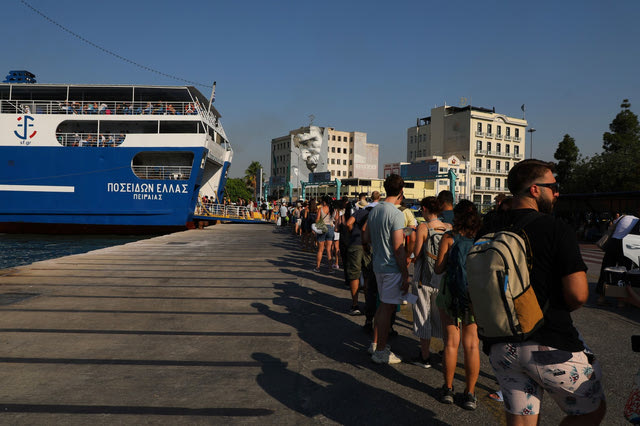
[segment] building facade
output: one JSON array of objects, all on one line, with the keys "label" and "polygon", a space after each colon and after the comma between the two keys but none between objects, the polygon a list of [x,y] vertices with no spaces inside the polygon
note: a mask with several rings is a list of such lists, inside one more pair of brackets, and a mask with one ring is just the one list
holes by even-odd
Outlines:
[{"label": "building facade", "polygon": [[378,145],[367,143],[367,134],[363,132],[354,132],[340,131],[330,127],[309,126],[290,131],[288,135],[282,136],[271,140],[271,185],[291,186],[295,198],[300,192],[301,182],[311,182],[311,173],[319,173],[326,172],[332,180],[353,178],[374,179],[378,178]]},{"label": "building facade", "polygon": [[512,117],[497,113],[492,109],[481,108],[469,106],[463,107],[445,106],[431,109],[431,116],[418,119],[416,125],[407,129],[407,161],[414,162],[428,158],[457,156],[461,162],[468,162],[467,191],[470,199],[477,204],[490,205],[499,193],[508,193],[507,176],[510,169],[516,163],[524,159],[525,147],[525,132],[528,124],[526,120]]}]

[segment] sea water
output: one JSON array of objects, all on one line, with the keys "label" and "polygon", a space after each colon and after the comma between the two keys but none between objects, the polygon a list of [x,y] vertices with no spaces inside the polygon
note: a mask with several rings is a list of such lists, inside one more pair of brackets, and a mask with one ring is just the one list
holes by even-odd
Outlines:
[{"label": "sea water", "polygon": [[119,245],[152,237],[153,235],[69,235],[13,234],[0,234],[0,269],[2,269],[65,256],[82,253],[98,249]]}]

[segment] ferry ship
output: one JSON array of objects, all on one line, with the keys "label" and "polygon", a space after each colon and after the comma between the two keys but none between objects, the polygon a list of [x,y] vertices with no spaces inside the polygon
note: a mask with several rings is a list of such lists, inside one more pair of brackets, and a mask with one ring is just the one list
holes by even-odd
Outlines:
[{"label": "ferry ship", "polygon": [[233,152],[220,121],[220,114],[204,95],[191,86],[92,85],[21,83],[0,83],[0,232],[17,233],[75,233],[80,232],[103,233],[143,233],[162,232],[191,227],[198,198],[206,195],[214,200],[221,199]]}]

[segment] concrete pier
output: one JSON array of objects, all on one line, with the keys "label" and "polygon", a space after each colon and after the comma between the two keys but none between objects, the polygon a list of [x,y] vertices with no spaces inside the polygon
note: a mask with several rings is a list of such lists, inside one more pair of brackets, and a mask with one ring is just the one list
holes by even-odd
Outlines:
[{"label": "concrete pier", "polygon": [[[437,390],[442,384],[441,365],[426,370],[410,364],[379,366],[372,363],[366,352],[370,338],[360,329],[365,317],[347,316],[350,299],[340,271],[335,275],[313,273],[315,254],[301,252],[294,237],[269,225],[228,224],[177,233],[82,254],[0,271],[0,424],[48,425],[175,424],[447,424],[503,424],[502,405],[486,398],[496,387],[487,358],[482,354],[482,368],[477,390],[479,405],[475,413],[436,402]],[[609,410],[604,424],[624,424],[621,413],[640,359],[631,349],[629,336],[640,333],[638,310],[586,307],[573,314],[579,329],[603,365]],[[411,332],[410,311],[404,306],[395,327],[401,335],[390,341],[395,352],[406,357],[417,355],[418,345]],[[557,424],[563,416],[547,394],[545,400],[542,424]],[[464,390],[461,353],[455,384],[457,394]]]}]

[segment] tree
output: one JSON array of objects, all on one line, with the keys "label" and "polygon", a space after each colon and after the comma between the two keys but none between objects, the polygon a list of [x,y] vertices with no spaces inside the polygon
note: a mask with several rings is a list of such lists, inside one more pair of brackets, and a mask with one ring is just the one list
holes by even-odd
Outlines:
[{"label": "tree", "polygon": [[253,194],[251,192],[247,187],[244,180],[240,178],[229,178],[226,183],[225,188],[226,196],[230,198],[230,200],[234,202],[238,200],[238,198],[243,198],[249,200],[253,198]]},{"label": "tree", "polygon": [[622,111],[620,111],[610,125],[609,128],[611,132],[605,132],[603,136],[603,149],[607,152],[621,152],[640,149],[640,124],[637,115],[630,110],[631,105],[626,98],[621,105]]},{"label": "tree", "polygon": [[[256,177],[262,168],[261,162],[256,161],[252,161],[252,162],[245,171],[245,175],[244,180],[247,187],[250,188],[253,193],[255,193],[256,187]],[[264,182],[264,172],[262,178]]]},{"label": "tree", "polygon": [[573,171],[577,163],[579,154],[579,150],[575,143],[575,140],[569,134],[565,134],[562,141],[558,143],[558,147],[554,154],[554,158],[558,161],[556,169],[557,173],[557,180],[563,184],[567,182]]}]

